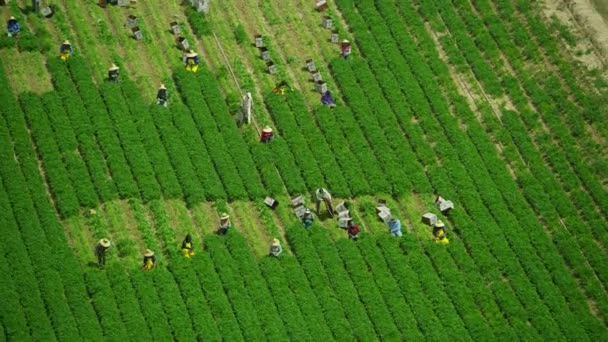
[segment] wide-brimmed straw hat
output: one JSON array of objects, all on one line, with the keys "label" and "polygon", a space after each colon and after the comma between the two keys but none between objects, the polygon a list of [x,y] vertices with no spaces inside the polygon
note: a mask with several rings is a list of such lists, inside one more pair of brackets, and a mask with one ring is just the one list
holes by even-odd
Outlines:
[{"label": "wide-brimmed straw hat", "polygon": [[149,257],[150,257],[154,256],[154,252],[152,250],[148,249],[146,249],[144,253],[144,256]]},{"label": "wide-brimmed straw hat", "polygon": [[344,43],[349,43],[349,41],[345,39],[341,42]]},{"label": "wide-brimmed straw hat", "polygon": [[67,40],[64,40],[63,44],[70,44],[69,40],[65,39]]},{"label": "wide-brimmed straw hat", "polygon": [[189,50],[187,54],[186,53],[186,57],[193,57],[197,56],[197,53],[192,50]]},{"label": "wide-brimmed straw hat", "polygon": [[440,228],[445,227],[445,224],[440,220],[438,220],[435,225],[436,227]]},{"label": "wide-brimmed straw hat", "polygon": [[99,244],[103,247],[105,248],[109,248],[111,244],[111,243],[108,239],[104,238],[103,238],[99,240]]},{"label": "wide-brimmed straw hat", "polygon": [[230,216],[226,213],[222,213],[220,217],[221,220],[225,220],[229,218]]},{"label": "wide-brimmed straw hat", "polygon": [[161,84],[159,89],[166,89],[165,85],[163,84]]},{"label": "wide-brimmed straw hat", "polygon": [[280,241],[279,240],[275,238],[274,240],[273,238],[272,246],[278,246],[280,245]]},{"label": "wide-brimmed straw hat", "polygon": [[116,64],[112,63],[110,69],[111,70],[118,70],[119,68]]},{"label": "wide-brimmed straw hat", "polygon": [[17,19],[13,16],[10,16],[9,20],[15,20]]},{"label": "wide-brimmed straw hat", "polygon": [[307,208],[305,211],[306,214],[310,214],[311,212],[311,210]]},{"label": "wide-brimmed straw hat", "polygon": [[273,131],[271,127],[269,126],[265,126],[262,131],[262,132],[267,133],[271,133]]}]

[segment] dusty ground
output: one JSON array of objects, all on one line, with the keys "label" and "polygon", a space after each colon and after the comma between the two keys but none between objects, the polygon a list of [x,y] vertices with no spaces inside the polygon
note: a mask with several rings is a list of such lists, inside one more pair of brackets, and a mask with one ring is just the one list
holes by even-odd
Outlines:
[{"label": "dusty ground", "polygon": [[593,68],[599,68],[608,66],[608,1],[604,0],[545,0],[545,14],[549,17],[555,15],[560,21],[568,26],[579,36],[584,36],[589,39],[579,40],[576,48],[582,51],[591,53],[578,54],[578,59]]}]

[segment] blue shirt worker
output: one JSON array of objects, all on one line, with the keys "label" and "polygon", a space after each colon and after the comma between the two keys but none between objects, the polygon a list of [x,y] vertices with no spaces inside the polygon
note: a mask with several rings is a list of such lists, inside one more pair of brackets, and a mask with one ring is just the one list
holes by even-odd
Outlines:
[{"label": "blue shirt worker", "polygon": [[322,95],[321,100],[322,104],[327,106],[331,108],[333,108],[336,106],[333,98],[330,91],[327,91]]},{"label": "blue shirt worker", "polygon": [[149,249],[146,249],[144,253],[143,263],[143,267],[144,271],[149,271],[155,268],[156,264],[156,258],[153,251]]},{"label": "blue shirt worker", "polygon": [[394,236],[400,237],[402,236],[401,225],[401,221],[395,218],[391,218],[388,223],[389,230],[390,234]]},{"label": "blue shirt worker", "polygon": [[7,28],[8,36],[11,37],[15,37],[19,34],[20,30],[20,25],[19,23],[14,16],[11,16],[8,21],[7,24]]},{"label": "blue shirt worker", "polygon": [[166,88],[164,84],[161,84],[158,90],[157,95],[157,104],[166,107],[168,106],[168,93]]},{"label": "blue shirt worker", "polygon": [[311,209],[306,209],[304,214],[302,217],[302,223],[304,226],[304,228],[308,228],[313,224],[314,220],[314,218],[310,210]]},{"label": "blue shirt worker", "polygon": [[269,256],[271,256],[278,257],[282,252],[282,248],[279,240],[275,238],[272,243],[269,250]]},{"label": "blue shirt worker", "polygon": [[65,40],[60,47],[60,57],[63,61],[67,61],[69,58],[73,53],[73,49],[71,43],[68,41],[70,40]]}]

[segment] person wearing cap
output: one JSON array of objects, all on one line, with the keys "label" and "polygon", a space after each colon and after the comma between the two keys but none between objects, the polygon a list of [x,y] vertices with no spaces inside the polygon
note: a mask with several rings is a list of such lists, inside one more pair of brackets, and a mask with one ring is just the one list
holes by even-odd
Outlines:
[{"label": "person wearing cap", "polygon": [[108,79],[112,82],[118,82],[119,74],[119,67],[113,63],[112,63],[111,67],[108,70]]},{"label": "person wearing cap", "polygon": [[447,231],[444,223],[440,220],[438,220],[435,224],[433,229],[434,241],[437,243],[447,244],[449,241],[447,237]]},{"label": "person wearing cap", "polygon": [[348,223],[347,228],[347,232],[350,239],[356,241],[358,238],[360,231],[360,230],[359,226],[356,225],[353,220],[350,220]]},{"label": "person wearing cap", "polygon": [[389,232],[392,236],[393,236],[402,237],[401,224],[400,220],[393,217],[391,217],[388,222]]},{"label": "person wearing cap", "polygon": [[261,136],[260,139],[261,142],[264,143],[270,142],[274,137],[273,129],[269,126],[267,124],[262,130]]},{"label": "person wearing cap", "polygon": [[307,208],[304,213],[301,220],[302,220],[302,224],[304,225],[304,228],[308,228],[313,224],[314,220],[313,214],[312,214],[310,209]]},{"label": "person wearing cap", "polygon": [[60,47],[60,56],[62,60],[67,61],[69,58],[73,53],[73,49],[71,43],[68,41],[70,40],[65,40]]},{"label": "person wearing cap", "polygon": [[98,260],[98,264],[100,268],[104,268],[106,261],[106,253],[109,248],[111,244],[111,243],[107,238],[103,238],[98,241],[98,242],[95,248],[95,255],[97,256]]},{"label": "person wearing cap", "polygon": [[162,106],[167,107],[168,103],[168,93],[166,88],[164,84],[161,84],[158,90],[157,95],[157,104]]},{"label": "person wearing cap", "polygon": [[7,24],[7,28],[8,36],[11,37],[15,37],[19,34],[20,30],[20,25],[16,18],[13,16],[11,16],[8,21]]},{"label": "person wearing cap", "polygon": [[316,211],[318,216],[320,213],[320,206],[321,202],[324,202],[327,208],[328,212],[331,217],[333,217],[333,210],[332,206],[331,201],[332,198],[330,193],[325,189],[324,188],[321,188],[317,189],[315,194],[316,200]]},{"label": "person wearing cap", "polygon": [[342,41],[341,46],[341,56],[347,61],[351,53],[351,45],[349,41],[345,39],[345,40]]},{"label": "person wearing cap", "polygon": [[333,108],[336,106],[333,98],[330,91],[326,91],[322,96],[321,99],[321,103],[331,108]]},{"label": "person wearing cap", "polygon": [[191,49],[186,53],[185,58],[186,70],[194,72],[198,72],[199,58],[197,53],[196,53]]},{"label": "person wearing cap", "polygon": [[226,213],[222,213],[220,217],[220,226],[216,233],[219,235],[225,235],[231,227],[230,216]]},{"label": "person wearing cap", "polygon": [[269,256],[271,256],[278,257],[282,252],[282,248],[279,240],[275,238],[272,243],[269,250]]},{"label": "person wearing cap", "polygon": [[182,243],[181,249],[183,254],[188,258],[189,258],[195,255],[193,248],[192,238],[190,234],[188,233]]},{"label": "person wearing cap", "polygon": [[149,271],[153,269],[156,265],[156,261],[157,261],[153,251],[149,249],[146,249],[144,253],[143,263],[143,267],[144,271]]}]

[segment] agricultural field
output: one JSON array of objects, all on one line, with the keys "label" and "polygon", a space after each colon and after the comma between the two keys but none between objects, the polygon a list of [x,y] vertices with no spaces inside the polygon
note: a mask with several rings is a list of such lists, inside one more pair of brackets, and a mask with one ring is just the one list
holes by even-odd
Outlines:
[{"label": "agricultural field", "polygon": [[[601,5],[591,28],[578,6],[563,0],[335,0],[322,12],[315,10],[315,1],[211,0],[209,14],[196,13],[188,1],[138,1],[132,7],[100,6],[93,0],[48,0],[55,14],[47,19],[31,11],[31,1],[15,0],[0,8],[3,21],[14,15],[23,26],[18,40],[2,34],[0,41],[0,341],[265,341],[420,341],[608,341],[608,53],[606,11]],[[344,200],[363,233],[352,242],[336,220],[322,212],[306,230],[290,208],[290,197],[301,193],[314,210],[313,193],[319,186],[330,190],[334,205]],[[201,59],[198,73],[186,72],[171,26],[174,21]],[[334,109],[323,106],[306,63],[311,58],[337,103]],[[446,223],[450,244],[435,244],[431,229],[420,218],[430,210]],[[403,237],[391,236],[375,210],[382,199],[403,225]],[[242,96],[249,91],[253,99],[253,123],[236,124]],[[102,237],[112,241],[106,266],[99,269],[93,248]],[[272,75],[253,40],[260,34],[277,71]],[[449,216],[441,215],[433,203],[438,194],[456,203]],[[144,250],[154,250],[159,264],[150,272],[141,271]],[[353,44],[349,59],[340,58],[340,44],[331,41],[332,32]],[[221,213],[229,213],[233,227],[225,236],[215,235]],[[196,255],[186,259],[179,248],[186,234],[192,234]],[[126,24],[128,15],[136,16],[144,39],[135,40]],[[75,49],[67,63],[58,58],[59,46],[67,38]],[[156,106],[156,92],[162,82],[169,91],[169,106]],[[259,143],[261,129],[269,124],[277,136],[268,144]],[[267,256],[273,238],[280,240],[284,252],[278,258]],[[120,82],[108,82],[107,69],[114,62],[120,67]],[[289,87],[283,96],[272,89],[283,80]],[[280,202],[275,210],[263,203],[267,195]]]}]

